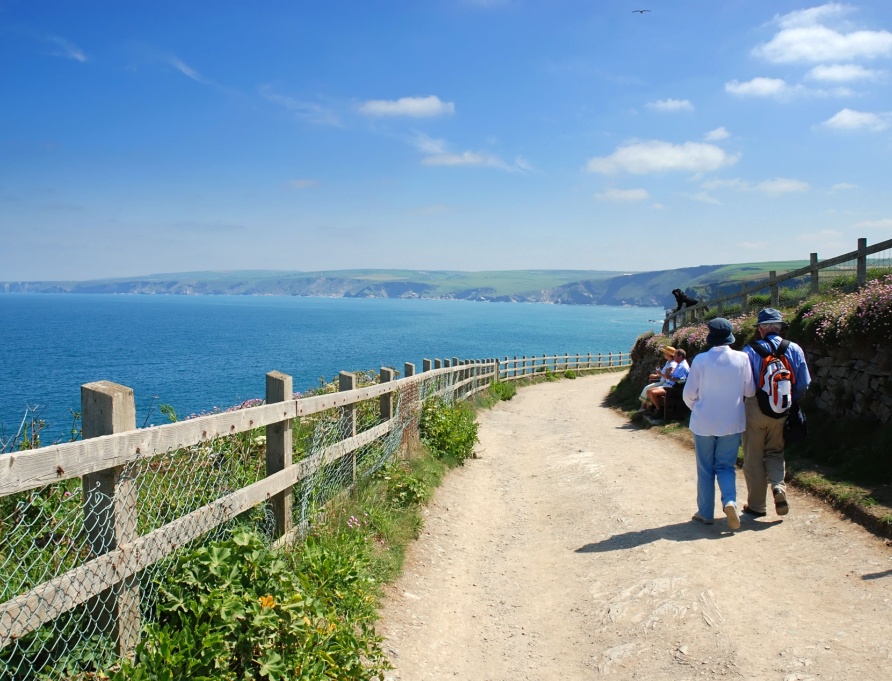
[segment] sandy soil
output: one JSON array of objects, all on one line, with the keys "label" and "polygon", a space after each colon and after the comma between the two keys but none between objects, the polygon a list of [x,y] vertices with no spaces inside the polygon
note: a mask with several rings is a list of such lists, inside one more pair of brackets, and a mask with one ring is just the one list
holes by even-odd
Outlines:
[{"label": "sandy soil", "polygon": [[[728,533],[721,509],[716,507],[716,525],[705,526],[689,521],[696,508],[694,453],[682,443],[633,426],[602,403],[617,373],[523,388],[514,399],[481,414],[479,458],[450,474],[428,509],[424,533],[410,551],[403,575],[386,600],[380,629],[395,668],[387,678],[409,681],[428,679],[503,680],[744,678],[795,681],[837,679],[892,679],[892,548],[814,500],[791,491],[789,515],[744,522],[740,532]],[[744,498],[745,484],[740,476],[737,489]]]}]

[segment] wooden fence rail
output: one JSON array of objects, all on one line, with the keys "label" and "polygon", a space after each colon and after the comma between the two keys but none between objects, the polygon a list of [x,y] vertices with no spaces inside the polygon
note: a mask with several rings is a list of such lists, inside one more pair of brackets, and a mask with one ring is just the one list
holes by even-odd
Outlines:
[{"label": "wooden fence rail", "polygon": [[819,289],[819,271],[848,262],[855,262],[856,286],[861,288],[867,280],[867,256],[892,248],[892,239],[867,247],[867,238],[859,238],[856,250],[830,259],[818,262],[818,253],[810,253],[810,265],[779,275],[774,271],[770,271],[768,279],[748,286],[743,284],[740,290],[729,295],[720,291],[716,300],[703,301],[694,306],[683,308],[677,311],[667,311],[662,330],[662,334],[667,334],[684,324],[689,319],[693,321],[700,320],[708,307],[716,306],[720,316],[725,305],[732,301],[739,301],[745,312],[748,305],[748,298],[751,294],[769,289],[772,307],[777,307],[779,303],[779,284],[808,275],[810,276],[810,293],[817,293]]},{"label": "wooden fence rail", "polygon": [[[107,620],[122,655],[132,652],[138,640],[140,628],[138,572],[258,504],[270,503],[277,538],[292,534],[291,488],[313,471],[353,454],[352,471],[356,480],[355,451],[388,434],[394,428],[395,393],[418,395],[421,382],[441,381],[440,394],[449,391],[457,398],[467,399],[497,381],[517,380],[547,371],[613,369],[629,367],[630,354],[613,352],[467,360],[423,360],[424,372],[416,374],[414,364],[405,363],[404,377],[395,381],[393,369],[382,368],[378,384],[357,389],[352,374],[341,372],[339,392],[292,400],[292,378],[279,372],[268,373],[265,405],[137,430],[132,389],[105,381],[88,384],[81,389],[85,440],[0,456],[0,498],[80,477],[84,490],[84,518],[101,518],[88,531],[93,558],[0,605],[0,649],[74,608],[103,596],[94,618]],[[260,428],[266,428],[266,475],[260,480],[226,495],[142,535],[137,535],[137,505],[134,481],[120,474],[129,463]],[[347,437],[294,463],[291,425],[295,419],[333,409],[340,410],[341,431]],[[381,423],[357,434],[354,410],[361,402],[378,399]]]}]

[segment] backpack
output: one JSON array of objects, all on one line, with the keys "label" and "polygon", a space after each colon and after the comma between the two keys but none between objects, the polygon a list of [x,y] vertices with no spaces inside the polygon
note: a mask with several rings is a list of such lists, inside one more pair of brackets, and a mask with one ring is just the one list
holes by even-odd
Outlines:
[{"label": "backpack", "polygon": [[757,342],[749,343],[750,347],[762,358],[756,395],[761,411],[767,416],[778,419],[787,416],[792,405],[792,395],[795,379],[790,362],[786,355],[786,351],[790,344],[790,340],[782,339],[777,349],[768,350]]}]

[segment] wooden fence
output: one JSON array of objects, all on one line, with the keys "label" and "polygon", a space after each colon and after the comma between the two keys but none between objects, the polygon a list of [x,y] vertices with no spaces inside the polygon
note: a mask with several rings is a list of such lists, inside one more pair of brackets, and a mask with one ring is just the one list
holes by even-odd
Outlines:
[{"label": "wooden fence", "polygon": [[[110,596],[102,606],[106,612],[95,616],[112,620],[108,629],[114,635],[120,655],[133,651],[141,632],[138,573],[219,525],[260,504],[269,503],[274,520],[274,534],[280,541],[293,536],[291,505],[293,487],[312,470],[352,454],[354,481],[356,473],[356,450],[386,435],[394,426],[395,394],[419,396],[418,384],[439,380],[456,399],[466,399],[487,388],[493,380],[508,381],[554,372],[626,368],[632,363],[629,353],[562,354],[474,360],[424,359],[423,371],[416,374],[414,364],[404,364],[404,377],[395,381],[393,369],[382,368],[378,384],[356,389],[354,375],[343,371],[339,378],[340,392],[292,400],[292,377],[276,371],[266,374],[266,404],[144,429],[136,429],[133,390],[104,380],[82,386],[83,440],[0,456],[0,497],[26,492],[71,479],[82,479],[86,539],[95,557],[0,605],[0,650],[79,605],[89,608],[98,595]],[[249,432],[264,426],[266,430],[266,476],[140,536],[137,530],[137,497],[132,479],[121,474],[127,464],[238,433]],[[292,426],[295,420],[332,409],[339,409],[347,437],[297,462],[292,461]],[[381,423],[357,434],[354,408],[369,400],[379,400]],[[87,527],[86,518],[101,519]]]},{"label": "wooden fence", "polygon": [[713,308],[722,316],[725,305],[739,301],[742,313],[746,313],[749,308],[749,296],[767,289],[770,293],[770,302],[772,307],[777,307],[779,303],[779,285],[801,277],[810,276],[810,293],[819,293],[819,271],[850,262],[854,263],[855,283],[858,288],[866,282],[868,266],[868,256],[892,248],[892,239],[867,247],[867,238],[859,238],[856,250],[830,259],[819,262],[817,253],[810,253],[810,265],[779,275],[774,271],[770,271],[767,280],[762,280],[750,285],[742,285],[740,291],[727,295],[721,289],[716,299],[703,301],[694,306],[683,308],[677,311],[668,311],[663,324],[662,333],[667,334],[688,322],[702,321],[707,308]]}]

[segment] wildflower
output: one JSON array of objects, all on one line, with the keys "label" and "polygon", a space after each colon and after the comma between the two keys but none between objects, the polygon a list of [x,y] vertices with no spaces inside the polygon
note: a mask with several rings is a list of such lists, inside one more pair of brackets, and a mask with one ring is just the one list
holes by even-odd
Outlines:
[{"label": "wildflower", "polygon": [[273,595],[266,595],[260,597],[259,601],[262,609],[269,608],[275,608],[275,601]]}]

